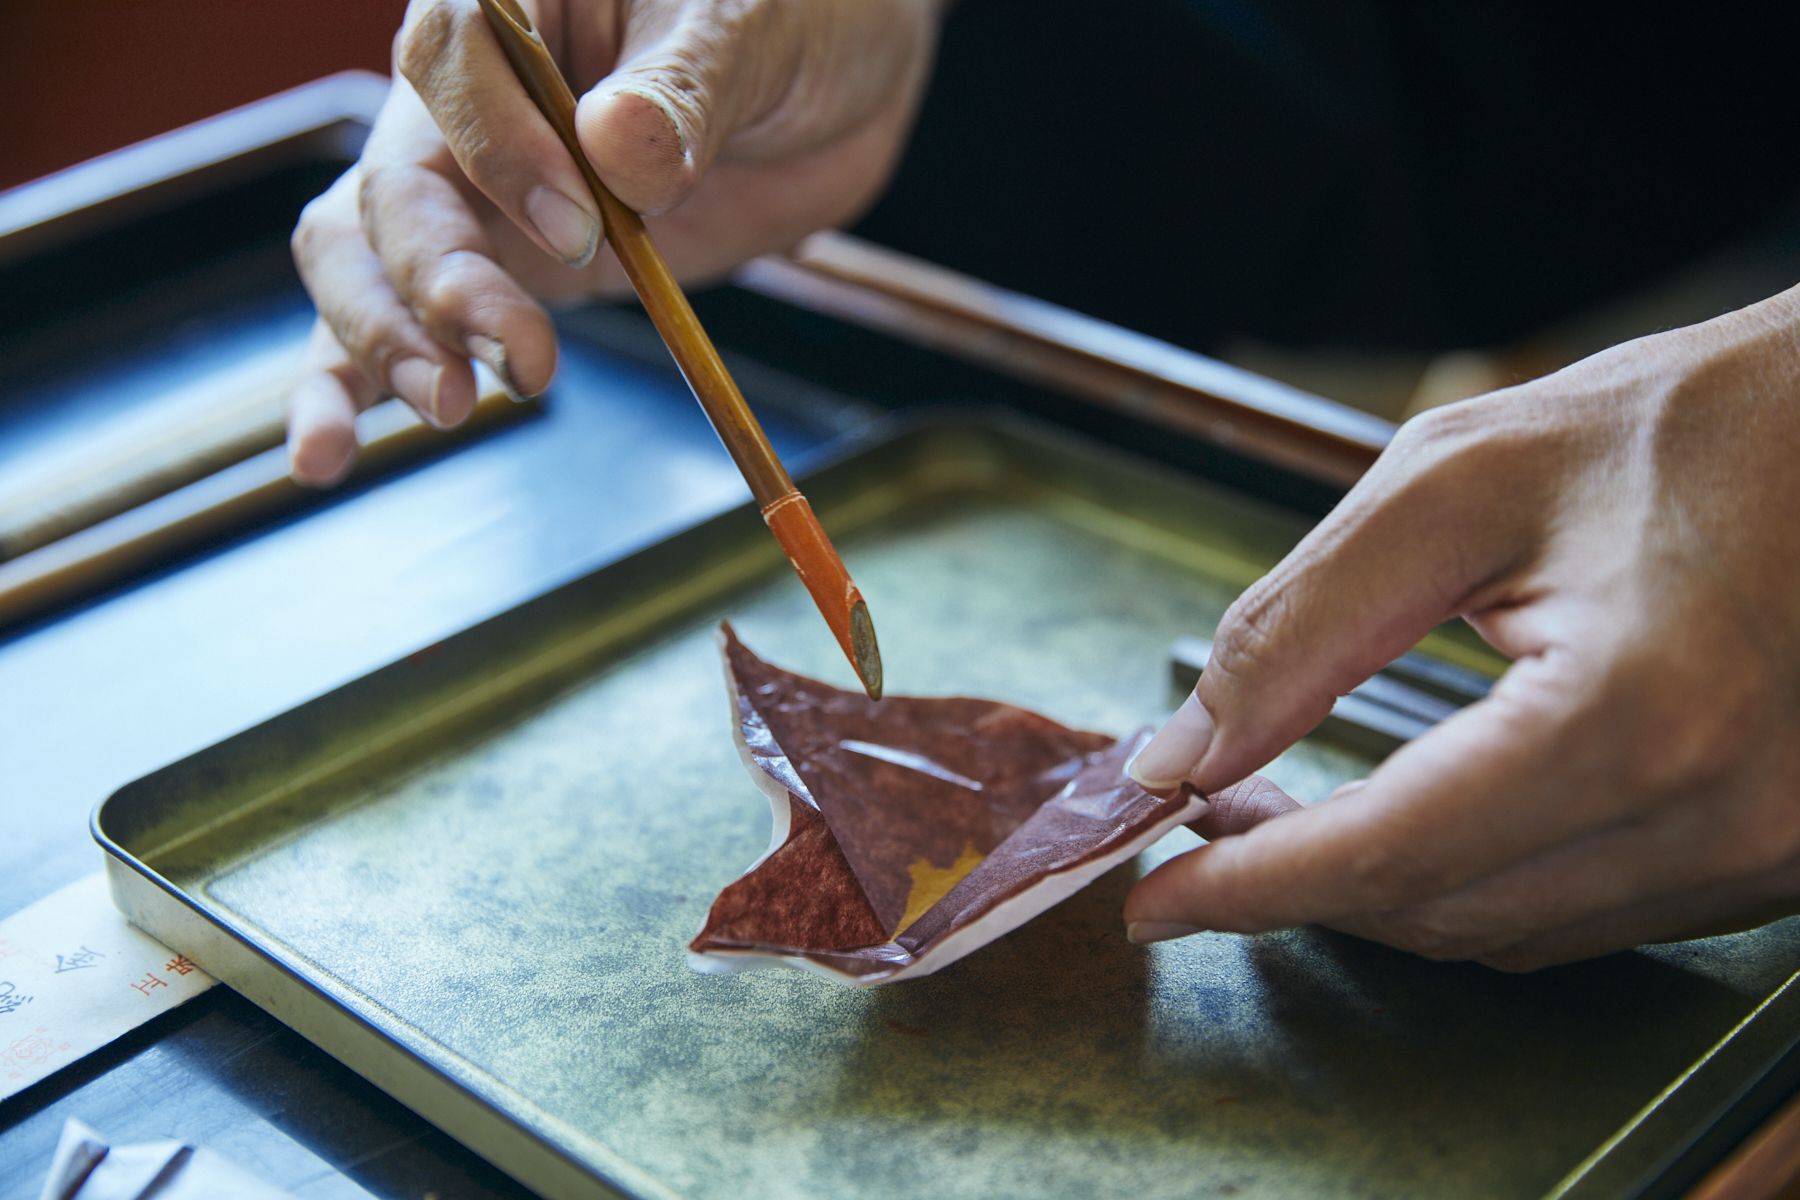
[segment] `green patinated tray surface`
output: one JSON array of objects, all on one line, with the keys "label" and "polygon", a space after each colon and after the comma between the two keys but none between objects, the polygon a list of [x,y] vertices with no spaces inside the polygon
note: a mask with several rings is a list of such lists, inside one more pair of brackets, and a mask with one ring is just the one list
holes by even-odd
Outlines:
[{"label": "green patinated tray surface", "polygon": [[[540,1189],[575,1193],[604,1180],[632,1193],[692,1196],[1532,1196],[1549,1189],[1785,979],[1800,933],[1788,925],[1522,977],[1417,959],[1316,930],[1130,947],[1118,919],[1123,897],[1142,867],[1196,843],[1185,831],[1030,925],[935,977],[861,992],[799,973],[693,974],[683,952],[713,895],[765,848],[769,810],[736,756],[713,632],[722,616],[772,661],[849,685],[849,670],[753,521],[739,520],[690,555],[583,587],[530,619],[445,644],[414,690],[403,663],[370,695],[317,702],[288,723],[253,731],[118,794],[98,820],[132,870],[120,897],[136,917],[273,1010],[321,997],[328,1014],[293,1018],[330,1049],[380,1082],[386,1055],[426,1068],[405,1098],[434,1117],[433,1079],[460,1098],[443,1122]],[[1302,532],[1299,523],[1216,490],[1033,435],[965,426],[913,434],[834,469],[813,491],[877,617],[891,691],[1003,697],[1075,725],[1122,733],[1160,718],[1173,704],[1166,653],[1177,634],[1209,631],[1234,594]],[[1308,801],[1371,764],[1308,741],[1267,772]]]}]

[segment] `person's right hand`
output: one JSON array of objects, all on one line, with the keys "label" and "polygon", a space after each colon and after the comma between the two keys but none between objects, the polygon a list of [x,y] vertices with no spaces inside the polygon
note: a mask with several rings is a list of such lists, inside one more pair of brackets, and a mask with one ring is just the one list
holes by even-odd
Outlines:
[{"label": "person's right hand", "polygon": [[1539,380],[1429,411],[1408,423],[1336,509],[1224,614],[1197,690],[1131,764],[1132,776],[1154,790],[1186,783],[1207,794],[1254,771],[1319,723],[1337,699],[1446,619],[1458,614],[1513,663],[1485,698],[1452,715],[1320,806],[1302,809],[1269,786],[1229,793],[1195,824],[1210,843],[1161,865],[1137,884],[1125,905],[1132,938],[1147,942],[1205,929],[1248,932],[1318,923],[1424,955],[1521,970],[1762,923],[1800,910],[1800,478],[1800,286],[1736,312],[1620,345]]},{"label": "person's right hand", "polygon": [[[485,361],[515,393],[536,394],[549,385],[557,353],[551,320],[533,296],[553,301],[626,290],[616,258],[596,254],[602,235],[596,205],[571,157],[517,80],[476,0],[414,0],[395,44],[395,84],[357,164],[306,209],[292,240],[296,263],[319,312],[302,376],[290,397],[288,443],[293,476],[301,482],[328,486],[355,461],[354,414],[382,396],[398,395],[436,425],[451,426],[468,417],[476,398],[470,358]],[[603,181],[625,204],[647,215],[658,246],[679,278],[704,279],[856,215],[884,184],[908,130],[929,61],[940,0],[524,0],[531,16],[580,97],[575,124],[584,149]]]}]

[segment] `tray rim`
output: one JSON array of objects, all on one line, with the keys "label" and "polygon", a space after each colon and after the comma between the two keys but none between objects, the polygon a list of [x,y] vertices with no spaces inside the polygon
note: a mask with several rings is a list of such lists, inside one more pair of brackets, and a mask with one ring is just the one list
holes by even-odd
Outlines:
[{"label": "tray rim", "polygon": [[[213,955],[229,947],[239,958],[227,983],[345,1066],[526,1185],[550,1195],[676,1195],[594,1140],[616,1169],[613,1178],[597,1175],[592,1165],[543,1131],[502,1114],[458,1077],[282,960],[224,912],[209,907],[133,853],[107,828],[112,809],[151,780],[238,741],[403,668],[422,651],[449,646],[502,623],[526,620],[528,611],[667,544],[756,515],[753,502],[728,506],[679,529],[653,536],[606,562],[578,562],[532,597],[435,642],[430,642],[125,783],[95,803],[89,828],[105,855],[109,889],[118,908],[158,937],[162,921],[174,921],[198,937],[211,935]],[[1656,1185],[1679,1155],[1667,1149],[1671,1133],[1680,1132],[1682,1148],[1714,1128],[1737,1098],[1777,1065],[1800,1040],[1800,1029],[1784,1034],[1777,1026],[1800,1013],[1800,970],[1755,1002],[1741,1019],[1545,1193],[1546,1200],[1577,1200],[1618,1194],[1622,1184],[1635,1196]],[[818,449],[801,475],[801,482],[884,449],[902,452],[910,442],[968,432],[1009,445],[1046,443],[1190,486],[1221,485],[1011,411],[946,407],[889,414]],[[376,1038],[405,1071],[381,1072],[310,1028],[327,1008],[346,1023],[353,1040]],[[1772,1028],[1776,1052],[1761,1059],[1759,1069],[1738,1086],[1718,1079],[1721,1062],[1757,1039],[1770,1040]],[[1670,1102],[1705,1087],[1729,1093],[1704,1104],[1702,1119],[1679,1119],[1679,1131],[1669,1129]],[[438,1112],[445,1084],[457,1105],[481,1110],[480,1129],[469,1132],[468,1116]],[[275,991],[284,982],[306,999],[300,1014]],[[413,1092],[426,1085],[434,1091],[421,1099]],[[615,1176],[641,1176],[624,1183]]]},{"label": "tray rim", "polygon": [[[1010,409],[943,404],[886,412],[791,458],[797,483],[808,486],[820,475],[843,467],[868,454],[914,440],[973,431],[976,435],[1074,449],[1078,454],[1178,486],[1203,486],[1229,493],[1229,486],[1067,430],[1048,421]],[[683,526],[651,530],[618,552],[574,560],[545,581],[536,593],[504,609],[492,612],[449,635],[415,643],[350,679],[340,681],[299,700],[281,712],[243,724],[207,746],[182,753],[117,786],[93,805],[88,826],[98,842],[111,853],[112,844],[99,823],[107,806],[149,779],[204,755],[223,744],[277,723],[302,708],[320,704],[418,658],[512,618],[526,608],[545,602],[576,587],[595,574],[635,561],[670,541],[728,521],[762,520],[753,500],[747,498],[723,504]],[[1285,513],[1289,511],[1273,501],[1245,498],[1246,503]]]}]

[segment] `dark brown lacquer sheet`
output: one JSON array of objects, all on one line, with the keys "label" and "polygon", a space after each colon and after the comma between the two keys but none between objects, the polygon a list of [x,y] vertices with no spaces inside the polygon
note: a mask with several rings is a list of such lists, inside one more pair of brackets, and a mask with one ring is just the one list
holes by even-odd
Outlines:
[{"label": "dark brown lacquer sheet", "polygon": [[866,985],[930,974],[1016,928],[1204,810],[1204,801],[1188,791],[1159,796],[1134,784],[1124,771],[1148,731],[1123,739],[1072,729],[1017,706],[985,699],[893,697],[879,702],[776,667],[751,653],[727,623],[720,634],[741,755],[771,804],[774,831],[769,852],[718,896],[691,949],[698,970],[729,970],[758,965],[791,965],[817,970],[845,982]]}]

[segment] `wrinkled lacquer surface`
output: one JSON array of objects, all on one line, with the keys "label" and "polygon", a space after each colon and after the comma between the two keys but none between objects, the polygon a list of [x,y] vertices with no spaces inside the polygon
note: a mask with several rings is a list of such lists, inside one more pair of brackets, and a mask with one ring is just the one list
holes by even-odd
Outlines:
[{"label": "wrinkled lacquer surface", "polygon": [[[985,699],[893,697],[879,702],[776,667],[753,654],[726,624],[720,632],[741,749],[773,804],[777,839],[766,856],[722,892],[690,948],[708,964],[745,965],[752,957],[780,963],[795,957],[860,983],[927,973],[1015,928],[1197,811],[1200,803],[1189,795],[1155,796],[1130,781],[1124,768],[1146,733],[1122,739],[1071,729],[1018,706]],[[1067,873],[1084,866],[1086,878],[1072,881]]]}]

